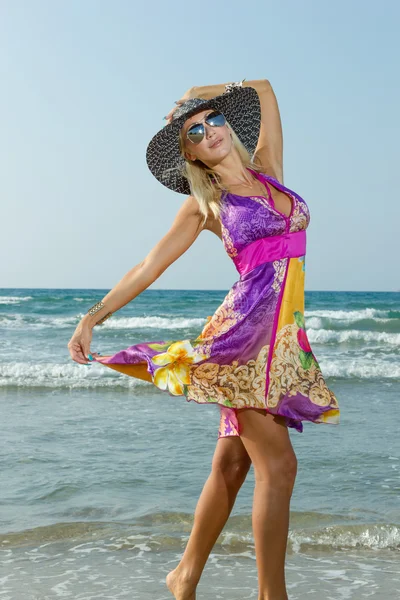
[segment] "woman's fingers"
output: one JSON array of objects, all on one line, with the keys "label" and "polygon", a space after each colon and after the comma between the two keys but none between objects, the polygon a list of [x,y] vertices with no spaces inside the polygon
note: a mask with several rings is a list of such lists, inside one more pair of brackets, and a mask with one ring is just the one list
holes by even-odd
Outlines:
[{"label": "woman's fingers", "polygon": [[166,116],[165,118],[168,122],[169,121],[171,120],[174,113],[183,103],[187,101],[187,98],[182,98],[174,102],[178,106],[173,107],[170,111]]},{"label": "woman's fingers", "polygon": [[84,347],[81,343],[77,342],[71,342],[68,346],[72,360],[81,364],[88,364],[88,356],[90,352],[90,346],[87,352]]},{"label": "woman's fingers", "polygon": [[175,107],[166,115],[165,119],[168,121],[170,121],[172,118],[172,116],[175,111],[177,107]]},{"label": "woman's fingers", "polygon": [[86,364],[87,362],[83,351],[80,345],[78,344],[71,344],[69,347],[70,354],[72,359],[76,362],[80,363],[81,364]]},{"label": "woman's fingers", "polygon": [[72,359],[76,362],[80,364],[90,364],[89,360],[90,352],[90,348],[92,337],[92,332],[91,328],[86,325],[79,323],[75,331],[68,344],[68,348]]}]

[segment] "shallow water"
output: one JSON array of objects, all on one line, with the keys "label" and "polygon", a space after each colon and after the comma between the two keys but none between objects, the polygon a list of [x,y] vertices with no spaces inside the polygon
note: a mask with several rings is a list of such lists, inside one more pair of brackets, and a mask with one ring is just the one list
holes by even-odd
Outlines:
[{"label": "shallow water", "polygon": [[[178,564],[190,532],[196,503],[208,474],[217,438],[219,415],[217,407],[186,402],[184,397],[173,398],[146,382],[137,381],[96,364],[87,367],[71,362],[66,345],[81,315],[107,291],[73,290],[0,290],[0,406],[3,429],[0,450],[0,599],[117,598],[163,599],[172,597],[164,585],[165,575]],[[289,599],[400,598],[400,448],[397,417],[400,393],[400,294],[326,293],[306,292],[306,330],[322,369],[342,408],[340,425],[304,423],[304,433],[289,430],[299,463],[292,499],[286,571]],[[91,349],[106,354],[140,341],[194,338],[225,295],[222,291],[146,291],[95,331]],[[198,598],[257,598],[257,578],[251,520],[254,473],[252,468],[239,494],[229,520],[211,554],[199,586]]]}]

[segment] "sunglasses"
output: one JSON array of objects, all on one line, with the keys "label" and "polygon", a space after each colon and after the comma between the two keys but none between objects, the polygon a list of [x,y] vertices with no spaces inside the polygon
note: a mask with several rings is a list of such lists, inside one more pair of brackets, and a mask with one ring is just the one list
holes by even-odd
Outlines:
[{"label": "sunglasses", "polygon": [[[188,140],[195,144],[199,144],[203,139],[205,135],[205,127],[203,122],[191,124],[186,133],[186,136]],[[213,111],[206,117],[205,122],[208,125],[214,127],[220,127],[225,125],[226,121],[225,116],[221,112],[217,111]]]}]

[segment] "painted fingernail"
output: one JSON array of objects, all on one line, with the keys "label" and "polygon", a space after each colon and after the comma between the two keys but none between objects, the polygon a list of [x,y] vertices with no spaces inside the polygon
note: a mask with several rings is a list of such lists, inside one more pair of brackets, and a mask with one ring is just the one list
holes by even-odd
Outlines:
[{"label": "painted fingernail", "polygon": [[93,356],[90,354],[89,353],[88,358],[91,362],[93,360]]}]

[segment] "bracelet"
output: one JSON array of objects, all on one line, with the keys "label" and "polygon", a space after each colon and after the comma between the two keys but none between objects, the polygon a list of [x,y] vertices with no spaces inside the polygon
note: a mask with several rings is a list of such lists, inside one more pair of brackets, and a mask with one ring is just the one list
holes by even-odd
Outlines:
[{"label": "bracelet", "polygon": [[[94,305],[90,308],[89,307],[88,314],[92,315],[93,316],[100,310],[104,307],[104,302],[100,301]],[[110,312],[103,317],[98,321],[94,325],[98,325],[102,324],[102,323],[114,313]]]},{"label": "bracelet", "polygon": [[108,313],[98,321],[94,324],[96,325],[100,325],[114,313],[110,312]]},{"label": "bracelet", "polygon": [[102,308],[104,307],[104,305],[102,301],[100,301],[94,305],[90,308],[88,309],[88,313],[92,316]]},{"label": "bracelet", "polygon": [[238,87],[243,87],[243,83],[245,80],[245,78],[238,82],[233,82],[225,85],[225,93],[233,91],[233,88]]}]

